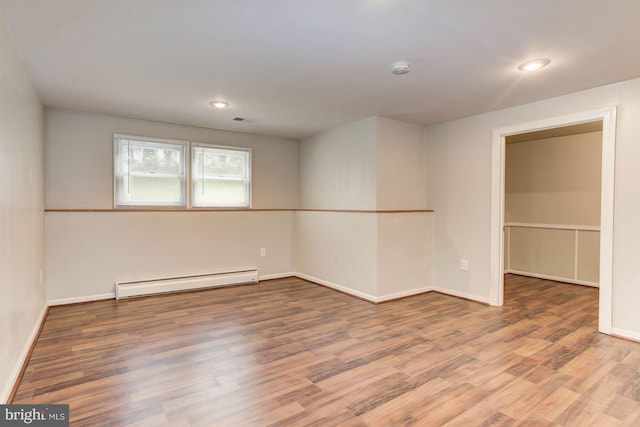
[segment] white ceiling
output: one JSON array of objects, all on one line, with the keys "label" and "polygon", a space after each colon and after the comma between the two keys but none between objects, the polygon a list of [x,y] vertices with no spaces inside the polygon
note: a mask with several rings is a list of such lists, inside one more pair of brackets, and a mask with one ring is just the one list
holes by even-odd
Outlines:
[{"label": "white ceiling", "polygon": [[[375,114],[426,125],[503,108],[640,76],[640,0],[305,0],[0,0],[0,8],[13,34],[33,82],[45,105],[206,127],[299,138]],[[516,70],[520,62],[538,57],[550,57],[551,65],[533,74]],[[390,74],[391,63],[401,60],[411,62],[411,72],[403,77]],[[231,108],[220,112],[207,105],[213,99],[229,100]],[[238,116],[256,120],[249,124],[232,121]]]}]

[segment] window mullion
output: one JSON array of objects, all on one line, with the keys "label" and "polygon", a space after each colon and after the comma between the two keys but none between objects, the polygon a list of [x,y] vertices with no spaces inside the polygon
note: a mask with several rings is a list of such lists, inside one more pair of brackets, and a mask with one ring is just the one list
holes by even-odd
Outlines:
[{"label": "window mullion", "polygon": [[131,195],[130,184],[130,160],[131,156],[130,147],[130,140],[127,139],[127,194]]}]

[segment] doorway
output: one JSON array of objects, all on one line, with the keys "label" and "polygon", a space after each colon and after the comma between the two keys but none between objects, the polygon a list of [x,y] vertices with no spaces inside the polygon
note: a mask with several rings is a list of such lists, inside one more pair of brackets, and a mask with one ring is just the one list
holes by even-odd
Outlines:
[{"label": "doorway", "polygon": [[504,298],[504,271],[505,261],[504,253],[505,231],[505,176],[506,140],[509,136],[595,122],[602,122],[602,144],[600,230],[600,276],[598,326],[600,332],[611,334],[612,300],[613,225],[613,209],[615,134],[616,109],[609,108],[494,129],[492,145],[492,185],[491,208],[491,291],[490,295],[491,305],[502,306]]},{"label": "doorway", "polygon": [[513,135],[506,137],[505,180],[505,273],[594,287],[599,287],[599,256],[602,133],[602,120],[581,124]]}]

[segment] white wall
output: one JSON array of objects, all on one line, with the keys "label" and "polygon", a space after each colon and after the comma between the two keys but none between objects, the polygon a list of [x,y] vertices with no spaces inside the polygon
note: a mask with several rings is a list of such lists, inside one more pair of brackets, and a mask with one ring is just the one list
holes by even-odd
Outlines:
[{"label": "white wall", "polygon": [[[45,110],[46,162],[46,238],[48,298],[56,303],[111,296],[115,282],[211,272],[235,267],[258,266],[261,276],[281,275],[295,271],[315,280],[331,284],[373,300],[389,295],[424,289],[430,281],[431,249],[431,213],[396,213],[380,216],[375,209],[425,209],[425,151],[422,127],[389,119],[373,117],[330,130],[300,143],[284,139],[190,127],[51,108]],[[300,208],[339,210],[335,212],[274,211],[258,212],[90,212],[94,209],[110,210],[112,206],[112,140],[115,133],[253,147],[253,208],[295,209],[300,199]],[[258,256],[261,247],[267,248],[267,257]],[[343,210],[362,210],[375,212],[347,212]]]},{"label": "white wall", "polygon": [[506,144],[505,171],[505,222],[600,226],[600,207],[602,148],[602,132],[587,133]]},{"label": "white wall", "polygon": [[377,117],[372,117],[320,133],[299,143],[298,158],[299,178],[298,199],[300,209],[321,209],[338,210],[333,212],[296,212],[294,237],[295,257],[295,270],[304,277],[369,299],[374,299],[376,294],[376,270],[377,232],[375,215],[370,213],[339,212],[339,210],[376,210],[376,161]]},{"label": "white wall", "polygon": [[377,219],[375,214],[369,213],[339,212],[301,212],[296,212],[295,227],[295,270],[304,277],[362,297],[369,300],[375,300],[377,293]]},{"label": "white wall", "polygon": [[377,195],[376,206],[378,210],[423,209],[427,209],[426,194],[426,163],[423,126],[402,122],[378,116],[377,149]]},{"label": "white wall", "polygon": [[[81,212],[47,212],[45,216],[48,289],[48,299],[60,302],[109,295],[114,291],[114,282],[123,280],[148,279],[185,274],[209,273],[238,266],[254,266],[259,268],[261,277],[292,273],[293,211],[297,204],[297,141],[257,135],[238,133],[72,111],[47,108],[45,112],[46,205],[49,210],[85,210]],[[114,133],[249,147],[253,149],[253,175],[252,196],[254,209],[290,209],[282,211],[211,212],[90,212],[91,209],[112,209],[112,150]],[[267,248],[267,257],[259,257],[260,248]]]},{"label": "white wall", "polygon": [[0,13],[0,234],[0,381],[0,403],[4,403],[8,398],[45,309],[45,285],[40,282],[40,271],[44,271],[44,247],[43,214],[44,197],[43,182],[43,108],[22,64],[21,59],[3,18]]},{"label": "white wall", "polygon": [[345,209],[368,210],[376,210],[376,200],[377,168],[376,159],[377,117],[372,117],[323,132],[300,143],[298,157],[299,171],[299,207],[307,209]]},{"label": "white wall", "polygon": [[[295,270],[305,277],[373,301],[420,292],[428,288],[431,277],[431,212],[412,213],[406,212],[383,213],[378,211],[391,210],[425,209],[426,198],[425,150],[422,127],[385,118],[373,117],[327,131],[301,142],[299,149],[300,184],[299,189],[300,208],[335,210],[331,212],[297,212],[295,231]],[[369,212],[348,212],[344,210],[361,210]]]},{"label": "white wall", "polygon": [[[456,291],[465,292],[480,299],[488,299],[490,288],[490,242],[491,152],[492,130],[501,127],[610,106],[618,106],[616,155],[615,190],[613,286],[613,326],[615,330],[631,332],[640,338],[640,277],[637,266],[637,255],[640,251],[640,228],[638,221],[640,217],[640,169],[637,164],[640,157],[640,79],[636,79],[525,105],[428,127],[426,131],[428,188],[428,199],[434,211],[434,285]],[[468,258],[470,271],[466,272],[459,270],[459,258]]]},{"label": "white wall", "polygon": [[[377,297],[386,299],[419,292],[431,288],[432,254],[432,212],[397,213],[377,213]],[[382,211],[387,210],[421,210],[428,209],[426,198],[426,153],[424,141],[424,127],[378,116],[377,151],[377,209]]]},{"label": "white wall", "polygon": [[297,144],[295,140],[141,120],[50,108],[45,110],[46,166],[46,209],[108,209],[113,207],[113,133],[162,138],[252,148],[252,208],[297,208]]},{"label": "white wall", "polygon": [[[227,212],[46,212],[46,264],[48,280],[48,298],[55,303],[86,297],[112,298],[115,282],[140,280],[217,272],[236,268],[257,267],[261,277],[288,273],[292,272],[292,251],[293,211]],[[267,248],[267,257],[260,257],[260,248]]]},{"label": "white wall", "polygon": [[413,213],[381,213],[377,215],[377,234],[378,238],[377,269],[377,295],[379,299],[389,299],[412,294],[431,289],[432,253],[432,212],[415,212]]}]

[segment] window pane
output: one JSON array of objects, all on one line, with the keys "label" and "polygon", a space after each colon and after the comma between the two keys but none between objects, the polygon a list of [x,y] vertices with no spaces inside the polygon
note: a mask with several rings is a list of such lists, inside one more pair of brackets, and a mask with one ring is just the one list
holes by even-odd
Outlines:
[{"label": "window pane", "polygon": [[250,151],[245,149],[232,149],[202,146],[193,146],[192,152],[193,206],[202,207],[250,207]]},{"label": "window pane", "polygon": [[116,205],[179,206],[185,206],[185,145],[160,142],[136,140],[117,137],[115,165],[116,171]]},{"label": "window pane", "polygon": [[133,175],[129,179],[130,192],[126,195],[126,201],[132,201],[143,202],[152,204],[157,203],[173,203],[177,204],[181,203],[182,189],[181,190],[182,183],[180,178],[169,177],[137,176]]}]

